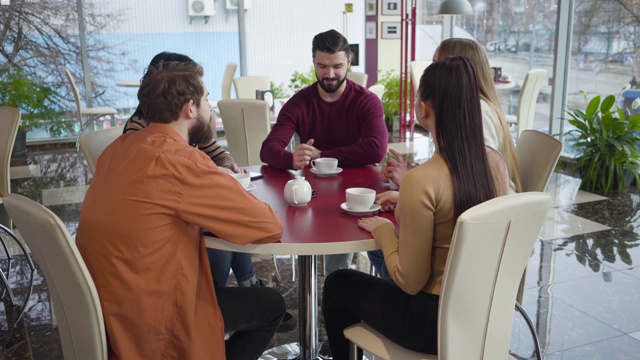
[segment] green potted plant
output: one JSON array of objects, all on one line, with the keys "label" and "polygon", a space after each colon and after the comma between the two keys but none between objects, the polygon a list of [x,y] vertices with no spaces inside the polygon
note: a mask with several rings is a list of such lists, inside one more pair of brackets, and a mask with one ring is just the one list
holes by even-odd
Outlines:
[{"label": "green potted plant", "polygon": [[[609,95],[602,100],[600,96],[596,96],[589,101],[585,111],[575,108],[567,110],[569,117],[568,122],[576,128],[565,133],[571,136],[576,140],[574,145],[579,154],[577,158],[576,166],[582,178],[582,187],[589,191],[606,194],[613,189],[624,192],[633,179],[640,185],[640,157],[638,149],[640,145],[640,138],[638,134],[640,127],[640,114],[632,115],[617,106],[613,107],[617,99],[613,95]],[[581,92],[587,101],[587,96],[585,92]]]},{"label": "green potted plant", "polygon": [[13,107],[17,109],[21,112],[21,119],[14,149],[14,155],[18,155],[26,153],[26,133],[31,130],[38,128],[46,129],[53,136],[59,136],[66,130],[72,130],[72,123],[62,118],[64,113],[58,105],[58,93],[50,87],[37,84],[32,81],[22,74],[19,69],[14,69],[0,76],[0,104]]},{"label": "green potted plant", "polygon": [[[385,118],[385,122],[389,131],[397,130],[398,126],[398,119],[400,111],[400,75],[396,74],[392,69],[383,73],[382,74],[377,83],[385,86],[385,90],[381,100],[383,106]],[[409,100],[410,92],[407,87],[407,110],[409,107]]]}]

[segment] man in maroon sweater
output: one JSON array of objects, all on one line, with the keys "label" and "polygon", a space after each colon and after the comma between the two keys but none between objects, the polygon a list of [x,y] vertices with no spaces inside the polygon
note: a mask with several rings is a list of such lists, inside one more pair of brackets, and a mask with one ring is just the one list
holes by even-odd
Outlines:
[{"label": "man in maroon sweater", "polygon": [[[283,169],[301,169],[308,165],[311,160],[321,157],[338,158],[338,166],[353,167],[375,164],[383,159],[387,149],[388,134],[384,120],[383,107],[378,97],[367,89],[347,79],[346,75],[351,62],[351,52],[347,39],[334,29],[315,35],[312,44],[313,63],[318,81],[310,86],[300,91],[285,103],[279,114],[276,123],[262,145],[260,154],[261,160],[271,166]],[[325,276],[340,268],[348,268],[353,254],[325,255]],[[285,149],[295,132],[299,135],[300,143],[292,153]]]},{"label": "man in maroon sweater", "polygon": [[[382,104],[376,95],[346,78],[347,71],[351,62],[351,53],[347,39],[334,29],[315,35],[312,45],[313,59],[317,82],[299,92],[286,102],[279,114],[276,123],[262,145],[260,156],[262,161],[274,167],[285,169],[300,169],[309,164],[310,160],[322,157],[338,158],[338,166],[347,167],[362,166],[376,163],[382,160],[386,152],[388,139],[388,133],[385,126]],[[298,133],[301,142],[292,153],[285,149],[294,133]]]}]

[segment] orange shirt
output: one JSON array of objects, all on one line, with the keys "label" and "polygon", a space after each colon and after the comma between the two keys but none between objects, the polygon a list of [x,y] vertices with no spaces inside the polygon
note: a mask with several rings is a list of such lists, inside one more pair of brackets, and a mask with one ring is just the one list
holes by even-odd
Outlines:
[{"label": "orange shirt", "polygon": [[202,152],[192,147],[172,128],[163,124],[151,124],[149,128],[120,136],[98,159],[96,172],[83,203],[76,240],[79,249],[97,287],[104,315],[108,339],[110,359],[225,359],[223,321],[217,302],[201,228],[206,228],[220,237],[239,244],[275,242],[281,238],[283,225],[270,207],[245,191],[235,179],[224,173]]}]

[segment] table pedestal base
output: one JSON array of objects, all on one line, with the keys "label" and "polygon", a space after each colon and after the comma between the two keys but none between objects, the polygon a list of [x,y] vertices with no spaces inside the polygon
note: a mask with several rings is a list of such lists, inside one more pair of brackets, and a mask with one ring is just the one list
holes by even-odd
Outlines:
[{"label": "table pedestal base", "polygon": [[[265,351],[259,359],[262,360],[296,360],[301,359],[300,354],[300,348],[299,343],[290,343],[288,344],[280,345],[272,348]],[[317,347],[319,350],[317,357],[313,358],[315,360],[329,360],[334,359],[328,354],[323,354],[325,349],[318,344]],[[328,343],[327,348],[328,350]]]}]

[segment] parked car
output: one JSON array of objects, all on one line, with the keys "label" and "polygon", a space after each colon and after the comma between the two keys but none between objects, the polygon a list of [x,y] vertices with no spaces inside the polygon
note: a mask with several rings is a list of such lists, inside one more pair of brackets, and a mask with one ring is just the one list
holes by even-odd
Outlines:
[{"label": "parked car", "polygon": [[506,50],[506,44],[502,41],[491,41],[486,43],[485,48],[487,51],[492,52],[502,52]]}]

